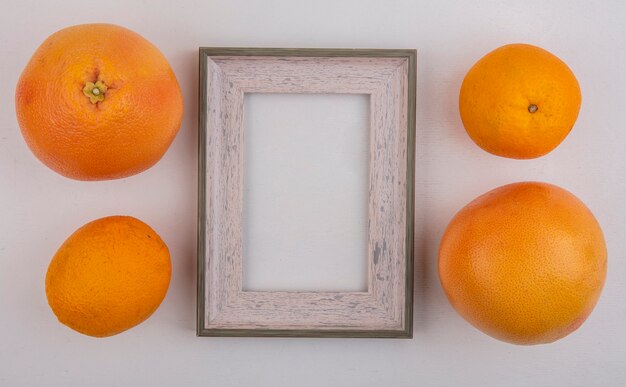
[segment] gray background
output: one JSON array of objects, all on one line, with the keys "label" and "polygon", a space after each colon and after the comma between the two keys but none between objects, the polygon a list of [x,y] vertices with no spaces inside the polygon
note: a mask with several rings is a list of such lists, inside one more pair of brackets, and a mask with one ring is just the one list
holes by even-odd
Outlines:
[{"label": "gray background", "polygon": [[[480,2],[337,0],[301,1],[66,1],[53,2],[31,1],[2,1],[0,8],[0,300],[0,386],[141,386],[145,385],[276,386],[616,386],[626,383],[626,314],[625,209],[626,89],[626,4],[618,1],[484,1]],[[417,126],[415,336],[410,340],[195,338],[195,307],[197,46],[352,47],[385,48],[415,48],[419,50]],[[444,228],[455,212],[472,198],[496,186],[520,180],[546,180],[570,190],[589,206],[604,229],[609,251],[608,277],[603,295],[588,321],[571,336],[550,345],[520,347],[498,342],[469,326],[451,309],[438,283],[436,265],[437,247]],[[185,117],[181,131],[166,156],[155,167],[139,175],[118,181],[86,183],[65,179],[42,166],[28,150],[17,127],[14,110],[14,88],[20,72],[37,46],[52,32],[72,24],[101,21],[117,23],[133,29],[157,45],[169,59],[177,75],[185,97]],[[112,214],[131,214],[152,225],[168,244],[172,254],[173,274],[170,289],[160,309],[146,323],[113,338],[95,339],[77,334],[58,323],[46,303],[43,280],[50,258],[65,238],[86,221]],[[463,130],[457,110],[458,91],[464,74],[479,57],[501,44],[523,42],[541,45],[569,63],[581,85],[584,105],[571,135],[549,156],[529,161],[508,160],[489,155],[474,145]]]},{"label": "gray background", "polygon": [[369,97],[365,95],[335,94],[282,94],[253,93],[244,95],[243,289],[253,291],[367,291],[368,198],[366,194],[369,187]]}]

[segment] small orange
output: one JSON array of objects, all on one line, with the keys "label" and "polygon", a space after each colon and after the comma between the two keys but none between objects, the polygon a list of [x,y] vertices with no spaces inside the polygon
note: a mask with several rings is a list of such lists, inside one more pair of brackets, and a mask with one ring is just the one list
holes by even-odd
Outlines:
[{"label": "small orange", "polygon": [[90,336],[103,337],[114,335],[133,327],[147,319],[160,305],[166,294],[169,285],[171,273],[171,262],[168,248],[156,232],[146,224],[137,219],[127,216],[110,216],[93,221],[76,230],[61,246],[50,263],[46,278],[46,295],[50,306],[60,322],[77,331]]},{"label": "small orange", "polygon": [[48,37],[36,51],[23,71],[17,84],[15,102],[18,122],[26,142],[36,157],[53,170],[67,177],[80,180],[100,180],[120,178],[138,173],[154,165],[163,155],[171,144],[181,125],[183,110],[183,99],[177,80],[167,61],[156,47],[136,33],[119,26],[107,24],[86,24],[65,28]]},{"label": "small orange", "polygon": [[545,183],[525,182],[499,187],[475,199],[456,214],[445,231],[439,250],[439,277],[444,290],[453,307],[469,322],[487,334],[503,341],[519,344],[548,343],[564,337],[578,328],[590,314],[598,299],[605,281],[607,265],[607,252],[602,232],[594,216],[580,200],[562,188]]},{"label": "small orange", "polygon": [[581,103],[581,91],[577,80],[567,65],[554,55],[541,48],[525,44],[509,44],[501,47],[489,53],[482,58],[469,70],[462,83],[459,100],[459,110],[464,127],[471,138],[476,144],[486,151],[499,156],[518,159],[528,159],[543,156],[558,146],[570,132],[578,116]]}]

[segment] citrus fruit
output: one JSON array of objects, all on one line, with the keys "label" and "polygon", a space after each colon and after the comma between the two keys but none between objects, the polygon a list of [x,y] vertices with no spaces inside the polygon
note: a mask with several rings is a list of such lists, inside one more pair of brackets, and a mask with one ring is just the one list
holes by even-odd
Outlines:
[{"label": "citrus fruit", "polygon": [[552,342],[565,336],[577,329],[586,319],[596,304],[605,280],[607,264],[607,254],[603,234],[594,216],[580,200],[562,188],[545,183],[525,182],[499,187],[475,199],[458,212],[446,229],[439,249],[439,277],[444,290],[450,302],[460,315],[480,330],[502,341],[519,344],[535,344]]},{"label": "citrus fruit", "polygon": [[60,322],[77,331],[90,336],[103,337],[114,335],[133,327],[147,319],[158,307],[166,295],[171,275],[171,266],[168,248],[156,232],[146,224],[137,219],[127,216],[110,216],[93,221],[76,230],[61,246],[50,263],[46,278],[46,293],[49,305]]},{"label": "citrus fruit", "polygon": [[581,91],[577,80],[567,65],[554,55],[541,48],[525,44],[511,44],[499,48],[489,53],[482,58],[469,70],[462,83],[459,100],[459,110],[464,127],[473,141],[484,150],[496,155],[510,158],[527,159],[539,157],[550,152],[562,142],[571,130],[578,116],[581,103]]},{"label": "citrus fruit", "polygon": [[37,158],[53,170],[67,177],[80,180],[102,180],[126,177],[143,171],[155,164],[165,153],[180,128],[183,111],[182,95],[176,78],[167,61],[155,46],[136,33],[119,26],[107,24],[86,24],[65,28],[48,37],[36,51],[21,74],[16,89],[16,111],[19,125],[27,144]]}]

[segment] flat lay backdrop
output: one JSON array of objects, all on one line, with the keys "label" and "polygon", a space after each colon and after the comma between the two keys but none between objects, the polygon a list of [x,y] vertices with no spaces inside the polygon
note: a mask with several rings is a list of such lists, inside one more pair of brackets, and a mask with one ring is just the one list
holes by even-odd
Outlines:
[{"label": "flat lay backdrop", "polygon": [[[0,386],[603,386],[626,385],[626,204],[626,3],[619,1],[482,1],[478,2],[374,0],[153,1],[0,1]],[[195,338],[195,308],[198,46],[417,48],[418,62],[414,339],[410,340]],[[603,227],[609,250],[608,276],[602,297],[588,321],[571,336],[550,345],[522,347],[501,343],[477,331],[458,316],[446,300],[438,280],[436,264],[438,244],[446,224],[460,207],[481,193],[503,184],[526,180],[550,181],[573,192],[589,206]],[[37,46],[51,33],[66,26],[92,22],[112,22],[135,30],[160,48],[177,74],[185,99],[185,115],[180,134],[158,165],[139,175],[115,181],[84,183],[63,178],[43,166],[28,150],[19,132],[14,111],[14,91],[18,76]],[[86,221],[113,214],[130,214],[152,225],[169,246],[174,270],[169,291],[159,310],[144,324],[117,336],[100,340],[78,334],[58,323],[46,303],[44,281],[48,262],[63,240]],[[516,41],[540,45],[563,59],[574,71],[582,87],[583,103],[579,118],[569,137],[550,155],[527,162],[494,157],[475,146],[464,132],[457,110],[458,91],[464,74],[478,58],[498,46]]]}]

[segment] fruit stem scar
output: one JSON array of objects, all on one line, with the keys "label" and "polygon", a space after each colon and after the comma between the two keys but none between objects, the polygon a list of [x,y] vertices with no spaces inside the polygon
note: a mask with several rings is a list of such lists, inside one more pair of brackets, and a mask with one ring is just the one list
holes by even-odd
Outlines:
[{"label": "fruit stem scar", "polygon": [[528,110],[530,113],[534,113],[538,110],[538,106],[534,104],[530,104],[528,107]]},{"label": "fruit stem scar", "polygon": [[105,98],[105,94],[108,88],[103,81],[98,81],[94,83],[90,82],[86,82],[84,87],[82,91],[85,96],[87,96],[92,104],[103,101]]}]

